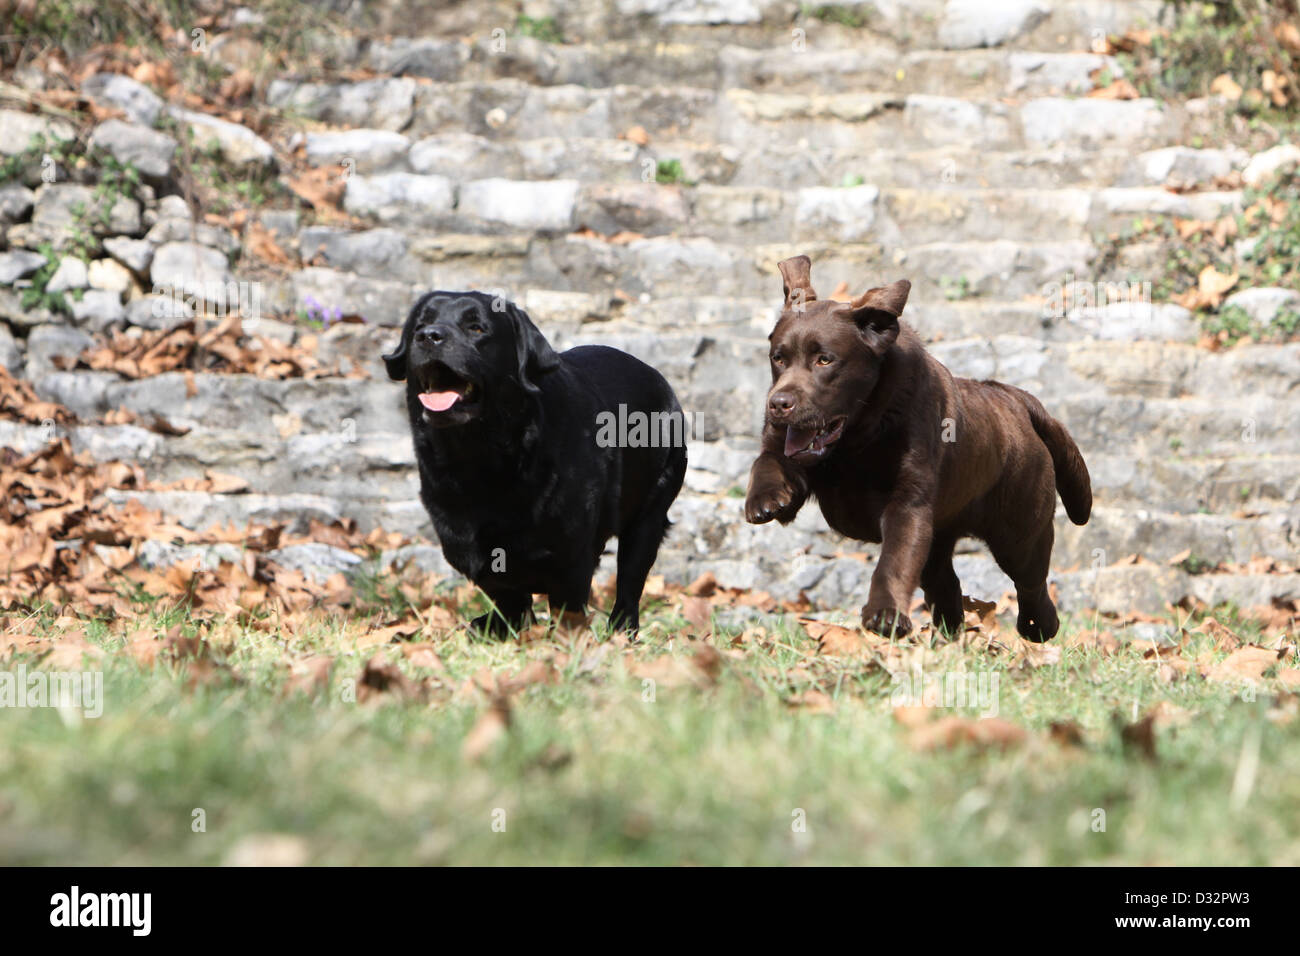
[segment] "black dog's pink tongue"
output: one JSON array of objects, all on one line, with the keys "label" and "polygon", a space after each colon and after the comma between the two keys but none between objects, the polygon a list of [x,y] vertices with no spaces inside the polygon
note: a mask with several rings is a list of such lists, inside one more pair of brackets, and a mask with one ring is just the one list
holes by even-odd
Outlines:
[{"label": "black dog's pink tongue", "polygon": [[437,412],[445,411],[450,408],[462,397],[458,391],[422,392],[418,396],[420,402],[426,409]]},{"label": "black dog's pink tongue", "polygon": [[784,449],[785,456],[791,457],[807,449],[812,443],[817,434],[816,429],[799,429],[788,425]]}]

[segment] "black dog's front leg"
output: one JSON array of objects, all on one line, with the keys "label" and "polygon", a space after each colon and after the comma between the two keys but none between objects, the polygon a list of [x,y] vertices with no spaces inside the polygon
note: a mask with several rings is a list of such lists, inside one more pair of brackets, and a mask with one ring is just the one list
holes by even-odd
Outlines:
[{"label": "black dog's front leg", "polygon": [[506,589],[484,587],[484,593],[494,605],[488,612],[473,619],[470,623],[470,629],[488,637],[505,638],[510,636],[511,630],[518,632],[532,620],[532,594]]}]

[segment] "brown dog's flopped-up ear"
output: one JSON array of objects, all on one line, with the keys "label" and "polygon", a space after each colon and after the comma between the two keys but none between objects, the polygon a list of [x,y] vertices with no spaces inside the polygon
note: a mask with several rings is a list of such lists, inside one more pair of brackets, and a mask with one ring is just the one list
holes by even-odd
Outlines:
[{"label": "brown dog's flopped-up ear", "polygon": [[869,342],[882,348],[887,347],[895,341],[899,333],[899,321],[910,291],[910,281],[903,279],[886,286],[869,290],[849,305],[848,314]]},{"label": "brown dog's flopped-up ear", "polygon": [[519,382],[529,392],[538,392],[535,379],[559,367],[559,357],[541,332],[523,310],[510,303],[508,308],[515,335]]},{"label": "brown dog's flopped-up ear", "polygon": [[802,305],[817,300],[817,296],[811,285],[810,270],[812,261],[805,254],[780,261],[777,266],[783,278],[784,308],[802,312]]}]

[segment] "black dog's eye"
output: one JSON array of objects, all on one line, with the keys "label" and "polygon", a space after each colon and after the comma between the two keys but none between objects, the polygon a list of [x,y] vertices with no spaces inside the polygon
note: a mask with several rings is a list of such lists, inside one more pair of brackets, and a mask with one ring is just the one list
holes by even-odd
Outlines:
[{"label": "black dog's eye", "polygon": [[833,357],[827,354],[822,354],[817,357],[816,362],[817,366],[828,366],[834,362]]},{"label": "black dog's eye", "polygon": [[483,334],[486,330],[484,326],[478,323],[471,323],[468,327],[468,331],[474,334]]}]

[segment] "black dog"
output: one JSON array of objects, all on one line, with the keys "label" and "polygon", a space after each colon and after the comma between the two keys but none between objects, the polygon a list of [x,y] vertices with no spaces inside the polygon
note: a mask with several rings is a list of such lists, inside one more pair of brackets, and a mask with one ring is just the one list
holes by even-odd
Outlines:
[{"label": "black dog", "polygon": [[585,613],[596,565],[610,536],[618,536],[616,598],[609,618],[613,627],[634,631],[639,627],[639,599],[669,523],[666,512],[681,488],[686,468],[684,416],[671,388],[657,371],[623,352],[603,346],[577,347],[558,355],[520,308],[480,292],[438,292],[426,293],[409,313],[398,348],[383,357],[392,380],[407,380],[407,403],[421,481],[421,495],[449,563],[484,590],[495,609],[471,622],[475,630],[500,635],[529,621],[533,594],[546,594],[553,612]]}]

